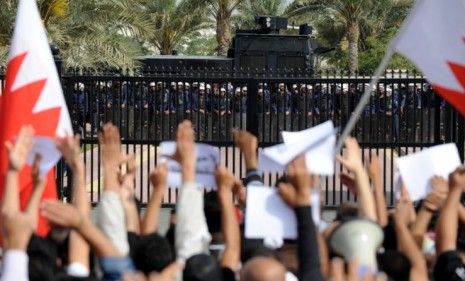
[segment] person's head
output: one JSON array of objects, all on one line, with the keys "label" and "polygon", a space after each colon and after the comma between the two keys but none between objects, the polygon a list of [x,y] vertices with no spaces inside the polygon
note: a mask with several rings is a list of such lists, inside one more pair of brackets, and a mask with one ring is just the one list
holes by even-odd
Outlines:
[{"label": "person's head", "polygon": [[405,255],[398,251],[392,250],[388,250],[383,253],[377,255],[378,269],[383,272],[385,272],[388,276],[394,280],[399,281],[408,281],[410,274],[411,264],[409,260]]},{"label": "person's head", "polygon": [[55,244],[49,239],[45,238],[41,238],[33,234],[29,243],[28,247],[27,252],[29,259],[28,269],[29,273],[29,280],[33,281],[36,280],[53,280],[53,277],[56,272],[57,268],[56,262],[57,258],[57,248]]},{"label": "person's head", "polygon": [[358,205],[354,203],[347,202],[343,202],[339,207],[336,214],[336,218],[335,220],[339,221],[343,221],[349,218],[357,217],[358,215]]},{"label": "person's head", "polygon": [[199,254],[191,257],[186,261],[185,266],[183,272],[183,281],[221,281],[222,278],[221,269],[217,259],[209,255],[203,254]]},{"label": "person's head", "polygon": [[209,232],[213,234],[221,231],[221,210],[218,201],[218,196],[216,191],[208,191],[204,196],[204,211],[209,231]]},{"label": "person's head", "polygon": [[174,261],[175,257],[174,252],[172,246],[169,241],[165,238],[156,233],[142,236],[140,240],[135,247],[133,251],[131,251],[131,257],[134,262],[136,268],[146,274],[155,271],[159,272],[172,262]]},{"label": "person's head", "polygon": [[286,270],[283,264],[279,262],[275,259],[267,257],[255,257],[248,261],[244,266],[241,272],[241,281],[285,281]]},{"label": "person's head", "polygon": [[150,82],[149,87],[150,85],[150,91],[155,91],[156,89],[156,83],[154,82]]},{"label": "person's head", "polygon": [[221,87],[220,92],[220,96],[223,97],[226,95],[226,89],[223,87]]}]

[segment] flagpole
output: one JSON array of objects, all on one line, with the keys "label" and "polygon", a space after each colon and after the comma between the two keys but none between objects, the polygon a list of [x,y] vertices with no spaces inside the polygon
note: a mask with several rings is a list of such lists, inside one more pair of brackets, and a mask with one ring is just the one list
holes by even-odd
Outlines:
[{"label": "flagpole", "polygon": [[362,112],[369,100],[371,93],[372,89],[376,87],[379,80],[382,74],[385,70],[390,60],[394,53],[394,49],[390,44],[382,60],[371,79],[368,87],[365,87],[365,91],[360,100],[357,106],[353,112],[337,143],[336,148],[336,154],[339,154],[341,152],[345,139],[349,136],[351,132],[354,128],[357,122],[360,117]]}]

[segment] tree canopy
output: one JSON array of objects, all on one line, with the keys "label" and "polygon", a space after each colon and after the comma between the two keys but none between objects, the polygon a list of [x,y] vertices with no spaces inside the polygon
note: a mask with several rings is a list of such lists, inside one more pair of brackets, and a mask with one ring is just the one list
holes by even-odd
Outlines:
[{"label": "tree canopy", "polygon": [[[320,46],[334,48],[334,51],[322,55],[319,59],[321,69],[343,69],[364,74],[371,73],[380,61],[390,40],[394,37],[412,5],[412,0],[296,0],[292,1],[280,0],[156,0],[81,0],[77,1],[63,0],[38,0],[40,13],[51,42],[59,46],[65,67],[106,68],[128,68],[137,64],[137,57],[149,54],[171,54],[175,49],[179,54],[198,55],[225,55],[235,29],[247,29],[256,27],[254,20],[255,15],[287,16],[291,24],[308,23],[313,26]],[[0,12],[0,66],[5,64],[14,23],[17,1],[13,0],[4,0]],[[391,61],[389,68],[415,69],[406,59],[396,55]]]}]

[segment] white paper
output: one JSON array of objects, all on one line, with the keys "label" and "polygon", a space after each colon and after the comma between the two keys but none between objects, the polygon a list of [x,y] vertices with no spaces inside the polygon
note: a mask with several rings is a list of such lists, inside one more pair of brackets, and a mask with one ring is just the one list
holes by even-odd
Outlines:
[{"label": "white paper", "polygon": [[245,237],[251,239],[297,239],[297,224],[294,211],[283,201],[275,188],[260,186],[249,185],[247,188],[247,198],[245,224]]},{"label": "white paper", "polygon": [[282,132],[284,143],[263,149],[259,157],[259,170],[272,172],[284,170],[287,165],[297,156],[305,152],[306,162],[308,170],[315,174],[330,175],[334,175],[335,148],[336,138],[336,131],[331,120],[315,127],[298,132]]},{"label": "white paper", "polygon": [[34,144],[28,156],[28,164],[32,167],[36,153],[41,155],[41,162],[39,167],[39,171],[40,175],[44,176],[51,168],[53,168],[60,158],[62,156],[56,147],[56,144],[53,138],[34,136]]},{"label": "white paper", "polygon": [[[216,188],[215,171],[220,162],[220,153],[218,148],[210,145],[199,143],[195,145],[197,161],[196,162],[196,181],[199,185],[199,187]],[[182,185],[181,165],[178,162],[169,158],[170,156],[174,155],[176,148],[176,142],[172,141],[160,143],[160,152],[162,156],[161,159],[167,160],[168,176],[167,181],[169,187],[178,187]]]},{"label": "white paper", "polygon": [[425,198],[431,190],[430,179],[436,175],[441,176],[447,179],[449,174],[454,171],[457,167],[461,165],[459,154],[455,143],[449,143],[425,149],[417,153],[398,158],[397,164],[402,181],[405,185],[413,202]]}]

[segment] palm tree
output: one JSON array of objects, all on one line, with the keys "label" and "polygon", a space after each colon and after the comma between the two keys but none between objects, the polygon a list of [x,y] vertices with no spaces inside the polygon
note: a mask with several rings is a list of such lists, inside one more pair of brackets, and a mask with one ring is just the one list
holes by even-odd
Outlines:
[{"label": "palm tree", "polygon": [[[38,4],[42,19],[46,27],[50,40],[59,46],[65,67],[92,68],[108,67],[113,68],[125,68],[134,66],[135,58],[143,54],[143,49],[139,42],[144,34],[152,31],[154,27],[144,13],[144,8],[140,1],[110,0],[82,0],[78,1],[60,0],[39,0]],[[16,1],[8,0],[0,11],[0,34],[6,34],[0,37],[0,56],[2,48],[8,49],[16,8]],[[5,56],[1,59],[0,64],[5,64]]]},{"label": "palm tree", "polygon": [[216,21],[216,38],[218,46],[217,47],[217,54],[221,56],[226,56],[231,43],[232,36],[231,35],[231,23],[233,14],[238,8],[241,3],[246,0],[203,0],[203,2],[207,4],[210,14]]},{"label": "palm tree", "polygon": [[324,17],[328,17],[333,20],[340,23],[344,26],[345,32],[344,32],[348,42],[349,64],[349,74],[354,75],[358,70],[358,50],[360,35],[360,29],[362,21],[368,16],[373,6],[373,1],[367,0],[296,0],[289,8],[288,14],[294,16],[309,13],[316,13]]},{"label": "palm tree", "polygon": [[318,31],[319,36],[323,36],[328,41],[337,41],[340,43],[342,39],[346,39],[348,43],[348,66],[350,75],[355,75],[358,70],[358,66],[359,46],[369,34],[380,33],[391,27],[395,24],[400,25],[408,8],[411,4],[412,0],[380,0],[376,1],[366,0],[296,0],[286,9],[289,16],[302,18],[306,16],[315,21],[320,28]]},{"label": "palm tree", "polygon": [[162,55],[169,55],[187,38],[200,30],[209,27],[208,16],[207,11],[199,0],[160,0],[158,1],[148,1],[145,7],[146,11],[155,27],[154,31],[145,36],[149,43],[157,48]]}]

